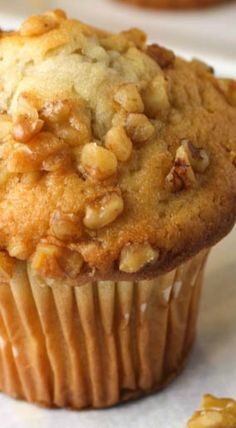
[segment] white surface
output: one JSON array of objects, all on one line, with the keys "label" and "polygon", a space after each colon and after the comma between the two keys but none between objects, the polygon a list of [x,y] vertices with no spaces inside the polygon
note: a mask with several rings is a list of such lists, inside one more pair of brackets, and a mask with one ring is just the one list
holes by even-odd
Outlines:
[{"label": "white surface", "polygon": [[[236,258],[235,254],[236,242],[236,229],[213,251],[208,267],[200,315],[198,337],[187,367],[181,376],[163,392],[135,402],[104,411],[88,411],[78,412],[55,410],[46,410],[21,402],[17,402],[0,394],[0,428],[114,428],[184,428],[187,420],[199,403],[201,395],[208,392],[222,396],[236,397],[236,366],[235,362],[236,346]],[[236,77],[236,28],[235,24],[236,14],[236,3],[234,3],[204,12],[174,14],[170,13],[145,12],[115,4],[107,0],[74,0],[68,1],[24,0],[0,0],[0,26],[7,28],[14,28],[26,14],[54,7],[64,7],[71,13],[97,26],[117,30],[133,26],[143,27],[149,34],[150,39],[166,44],[188,57],[202,57],[215,66],[218,73]]]}]

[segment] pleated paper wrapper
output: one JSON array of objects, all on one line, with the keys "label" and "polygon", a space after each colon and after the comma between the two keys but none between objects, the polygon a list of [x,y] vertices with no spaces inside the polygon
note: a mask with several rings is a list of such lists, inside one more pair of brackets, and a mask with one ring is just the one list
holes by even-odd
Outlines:
[{"label": "pleated paper wrapper", "polygon": [[76,287],[58,283],[50,287],[38,282],[25,262],[18,262],[10,284],[0,284],[0,390],[16,398],[21,398],[42,405],[74,408],[79,409],[90,407],[96,408],[110,406],[122,401],[147,394],[163,387],[182,369],[194,339],[203,274],[208,252],[205,250],[173,271],[152,280],[136,282],[96,282]]}]

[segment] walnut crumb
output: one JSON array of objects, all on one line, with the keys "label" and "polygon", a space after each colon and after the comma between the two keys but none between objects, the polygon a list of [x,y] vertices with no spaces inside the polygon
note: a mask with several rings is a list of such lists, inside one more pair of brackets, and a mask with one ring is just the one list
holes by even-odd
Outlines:
[{"label": "walnut crumb", "polygon": [[236,401],[229,399],[225,398],[221,399],[210,395],[204,395],[202,402],[202,409],[194,413],[191,419],[188,423],[188,428],[236,428]]},{"label": "walnut crumb", "polygon": [[164,48],[157,44],[152,44],[147,46],[147,54],[157,62],[159,66],[163,69],[169,68],[174,66],[175,60],[175,56],[173,52],[171,50]]}]

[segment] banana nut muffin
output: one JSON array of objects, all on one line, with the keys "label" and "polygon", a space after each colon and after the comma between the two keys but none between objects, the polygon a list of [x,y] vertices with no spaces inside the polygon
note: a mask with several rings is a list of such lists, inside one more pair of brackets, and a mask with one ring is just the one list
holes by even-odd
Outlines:
[{"label": "banana nut muffin", "polygon": [[211,68],[196,60],[188,62],[176,57],[172,52],[157,45],[146,45],[146,35],[135,28],[115,35],[66,18],[64,12],[58,10],[25,20],[18,32],[1,33],[0,46],[0,138],[1,142],[0,197],[0,256],[1,276],[0,299],[0,389],[11,395],[47,405],[68,406],[79,408],[90,406],[101,407],[157,389],[171,379],[182,366],[193,341],[204,265],[209,248],[231,230],[236,218],[236,113],[233,81],[215,79]]},{"label": "banana nut muffin", "polygon": [[183,9],[202,8],[216,5],[225,1],[226,0],[119,0],[125,3],[148,8],[169,9]]},{"label": "banana nut muffin", "polygon": [[219,398],[209,395],[205,395],[202,400],[202,407],[200,411],[195,412],[188,424],[188,428],[203,428],[207,427],[212,428],[236,428],[236,403],[233,399],[225,398]]}]

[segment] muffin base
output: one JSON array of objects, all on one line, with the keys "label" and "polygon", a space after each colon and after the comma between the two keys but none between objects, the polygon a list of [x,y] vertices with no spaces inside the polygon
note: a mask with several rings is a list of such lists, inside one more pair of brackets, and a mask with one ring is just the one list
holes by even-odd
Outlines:
[{"label": "muffin base", "polygon": [[201,291],[203,272],[208,252],[205,250],[173,271],[149,281],[115,283],[111,281],[92,283],[79,287],[70,287],[57,282],[50,287],[40,281],[24,262],[18,262],[12,279],[9,285],[3,284],[0,287],[0,389],[9,395],[48,407],[65,407],[77,409],[106,407],[151,393],[163,387],[172,380],[182,368],[194,340],[199,300]]}]

